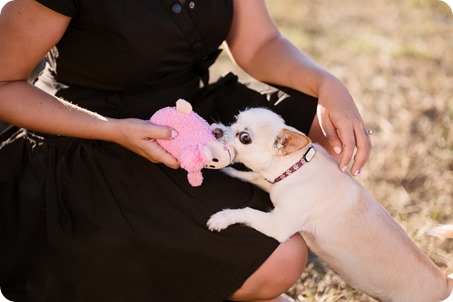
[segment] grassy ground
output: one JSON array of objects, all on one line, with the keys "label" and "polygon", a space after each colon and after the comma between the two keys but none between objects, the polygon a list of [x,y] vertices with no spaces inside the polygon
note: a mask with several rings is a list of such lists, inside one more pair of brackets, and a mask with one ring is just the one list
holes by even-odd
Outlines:
[{"label": "grassy ground", "polygon": [[[397,1],[347,0],[339,1],[317,0],[306,1],[294,0],[267,0],[270,10],[281,29],[294,43],[343,80],[350,89],[357,102],[367,126],[375,131],[372,138],[374,148],[367,166],[359,179],[402,225],[413,240],[440,266],[448,273],[453,273],[453,241],[427,237],[424,233],[429,227],[442,223],[453,223],[453,35],[453,16],[448,6],[438,0],[401,0]],[[346,286],[338,276],[318,261],[312,261],[299,281],[288,293],[298,301],[374,301]],[[232,67],[224,57],[214,70],[214,74],[221,74]],[[243,76],[247,76],[236,69]]]}]

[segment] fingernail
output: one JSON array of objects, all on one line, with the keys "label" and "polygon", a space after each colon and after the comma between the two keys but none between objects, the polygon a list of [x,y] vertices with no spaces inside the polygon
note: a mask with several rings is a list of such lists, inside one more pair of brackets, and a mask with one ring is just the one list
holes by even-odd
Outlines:
[{"label": "fingernail", "polygon": [[334,146],[334,151],[336,154],[340,154],[341,152],[341,148],[337,146],[335,148]]},{"label": "fingernail", "polygon": [[176,138],[178,136],[178,132],[174,130],[172,130],[171,133],[171,138]]},{"label": "fingernail", "polygon": [[342,172],[345,172],[347,167],[345,166],[344,165],[341,169]]},{"label": "fingernail", "polygon": [[361,173],[361,169],[360,169],[356,171],[355,171],[353,175],[356,176],[360,174]]}]

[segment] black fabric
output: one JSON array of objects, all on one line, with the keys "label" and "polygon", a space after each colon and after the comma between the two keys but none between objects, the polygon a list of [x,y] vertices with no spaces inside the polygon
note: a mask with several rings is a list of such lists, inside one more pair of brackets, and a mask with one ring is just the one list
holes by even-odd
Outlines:
[{"label": "black fabric", "polygon": [[[194,188],[188,185],[185,170],[175,170],[151,163],[129,151],[111,143],[45,135],[41,136],[25,130],[19,130],[0,145],[0,213],[1,229],[0,286],[7,297],[16,291],[20,301],[220,301],[237,288],[272,252],[279,243],[251,229],[235,225],[220,233],[207,231],[206,222],[212,214],[222,209],[249,206],[263,210],[272,208],[267,194],[252,186],[226,176],[216,170],[203,170],[204,181],[201,187]],[[228,122],[243,107],[271,107],[285,116],[293,116],[293,110],[277,110],[284,104],[290,105],[305,104],[306,112],[292,122],[299,129],[313,118],[317,100],[299,93],[288,95],[270,87],[263,95],[238,82],[236,77],[230,74],[204,90],[194,102],[194,108],[209,120]],[[285,100],[273,107],[272,100]],[[119,110],[119,116],[127,115]],[[92,100],[100,99],[97,94]]]},{"label": "black fabric", "polygon": [[[205,224],[212,214],[224,208],[251,207],[267,211],[272,206],[267,194],[253,186],[229,177],[216,170],[203,170],[204,184],[195,188],[188,185],[186,172],[155,164],[113,143],[47,135],[16,128],[2,134],[0,145],[0,288],[6,297],[18,302],[65,301],[128,301],[132,302],[203,301],[210,302],[221,301],[238,288],[269,256],[279,243],[245,226],[235,225],[219,233],[209,231]],[[247,107],[269,107],[281,114],[289,123],[307,133],[316,111],[316,99],[289,89],[277,89],[263,84],[253,87],[240,83],[235,75],[230,74],[206,86],[207,69],[218,53],[218,46],[225,37],[231,20],[232,2],[219,0],[187,1],[180,15],[172,15],[171,1],[131,0],[105,1],[81,0],[39,0],[44,5],[74,17],[65,36],[47,57],[46,69],[34,84],[47,92],[104,115],[119,118],[131,117],[147,119],[158,109],[173,105],[178,98],[185,98],[193,104],[194,109],[208,121],[230,122],[239,111]],[[186,24],[198,33],[187,40],[181,24]],[[189,6],[190,2],[196,3],[192,10]],[[159,43],[165,40],[161,50]]]},{"label": "black fabric", "polygon": [[217,52],[229,29],[233,9],[231,0],[201,0],[187,1],[181,13],[174,14],[172,8],[178,0],[64,0],[36,0],[41,3],[64,13],[68,5],[75,11],[69,28],[57,45],[47,56],[49,67],[45,76],[50,83],[55,80],[63,85],[74,86],[103,90],[134,92],[138,89],[154,89],[174,80],[184,75],[188,77],[197,75],[199,64]]},{"label": "black fabric", "polygon": [[308,134],[317,110],[317,99],[313,97],[289,88],[275,85],[273,86],[258,82],[240,83],[236,75],[229,73],[208,87],[208,89],[194,102],[194,106],[200,115],[210,122],[222,122],[226,124],[234,122],[236,115],[241,111],[251,107],[263,107],[268,108],[284,117],[287,124],[297,128],[304,133]]},{"label": "black fabric", "polygon": [[[258,267],[277,244],[249,229],[237,226],[219,234],[211,233],[205,226],[210,215],[226,206],[240,207],[247,203],[265,209],[269,206],[265,194],[243,183],[235,182],[217,171],[206,171],[203,186],[195,189],[187,183],[186,173],[182,170],[176,171],[150,163],[138,156],[113,144],[95,141],[84,141],[67,138],[52,138],[42,139],[30,133],[19,133],[13,142],[2,147],[0,159],[8,175],[4,171],[0,180],[2,235],[1,280],[27,282],[28,296],[24,301],[220,301]],[[12,154],[29,154],[27,159],[4,157]],[[223,198],[225,188],[231,188],[227,198]],[[10,190],[13,185],[17,191]]]}]

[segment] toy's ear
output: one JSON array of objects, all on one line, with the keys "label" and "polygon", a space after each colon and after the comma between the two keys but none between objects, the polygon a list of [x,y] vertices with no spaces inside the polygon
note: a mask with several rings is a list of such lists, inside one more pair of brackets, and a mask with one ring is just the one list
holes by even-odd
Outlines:
[{"label": "toy's ear", "polygon": [[183,99],[180,99],[176,101],[176,110],[185,114],[190,114],[192,111],[192,107],[190,103]]}]

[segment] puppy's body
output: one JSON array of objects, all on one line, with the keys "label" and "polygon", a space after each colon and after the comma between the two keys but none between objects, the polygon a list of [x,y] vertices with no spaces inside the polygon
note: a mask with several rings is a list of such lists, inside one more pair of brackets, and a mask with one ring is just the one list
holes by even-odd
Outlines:
[{"label": "puppy's body", "polygon": [[[251,109],[240,114],[236,123],[231,126],[232,135],[226,142],[236,149],[236,161],[242,162],[255,172],[241,172],[230,168],[225,171],[232,176],[255,183],[269,191],[271,199],[275,207],[271,212],[262,212],[250,208],[238,209],[227,209],[213,215],[208,223],[210,229],[219,231],[234,223],[242,223],[282,242],[295,233],[300,232],[310,249],[321,258],[350,284],[360,290],[383,301],[418,302],[437,302],[447,298],[452,290],[453,284],[429,258],[423,254],[381,205],[353,178],[349,174],[340,172],[337,164],[320,145],[312,144],[306,136],[289,127],[275,114],[263,109]],[[269,184],[263,179],[274,180],[300,159],[312,145],[317,154],[307,163],[284,179],[273,184]],[[245,132],[251,137],[251,143],[241,143],[241,136]]]}]

